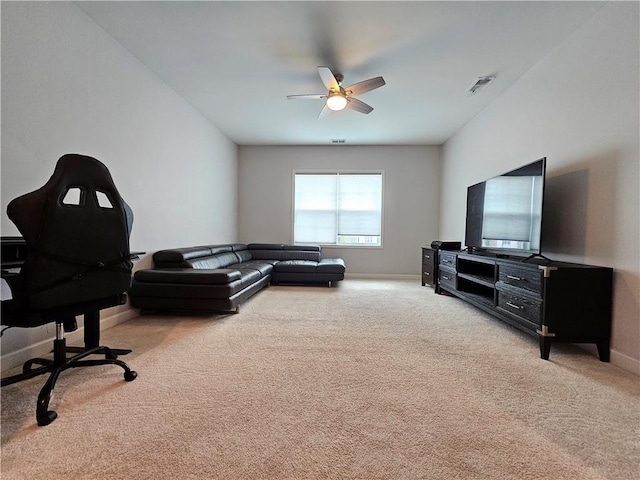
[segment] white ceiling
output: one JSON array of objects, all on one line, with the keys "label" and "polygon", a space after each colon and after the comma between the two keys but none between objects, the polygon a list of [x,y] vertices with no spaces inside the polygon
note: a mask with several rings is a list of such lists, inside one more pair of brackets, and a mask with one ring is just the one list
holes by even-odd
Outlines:
[{"label": "white ceiling", "polygon": [[[441,144],[503,93],[527,71],[551,51],[602,6],[603,2],[342,2],[247,2],[243,1],[165,2],[75,2],[84,12],[238,145],[328,145],[332,139],[345,139],[348,145],[381,144]],[[344,75],[344,86],[382,74],[388,85],[357,97],[375,108],[368,116],[348,109],[318,121],[323,100],[287,100],[287,94],[326,93],[315,67],[325,65]],[[480,76],[495,74],[497,79],[474,97],[465,92]]]}]

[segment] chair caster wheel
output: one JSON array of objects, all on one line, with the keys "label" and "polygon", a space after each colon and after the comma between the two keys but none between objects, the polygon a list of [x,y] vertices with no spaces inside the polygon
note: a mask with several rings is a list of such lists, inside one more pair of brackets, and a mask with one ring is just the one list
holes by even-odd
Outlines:
[{"label": "chair caster wheel", "polygon": [[105,354],[105,358],[111,360],[116,360],[118,357],[119,356],[115,353],[111,351],[109,351]]},{"label": "chair caster wheel", "polygon": [[129,382],[132,381],[136,379],[138,375],[137,372],[130,370],[132,371],[129,371],[124,373],[124,377],[125,381]]},{"label": "chair caster wheel", "polygon": [[44,426],[48,425],[54,421],[57,417],[57,413],[54,411],[47,411],[46,414],[42,415],[37,415],[37,422],[38,426]]}]

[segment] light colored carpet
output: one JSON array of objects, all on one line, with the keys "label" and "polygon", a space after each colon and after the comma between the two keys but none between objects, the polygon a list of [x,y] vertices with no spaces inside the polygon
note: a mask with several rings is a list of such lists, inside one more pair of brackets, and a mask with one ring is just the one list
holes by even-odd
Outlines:
[{"label": "light colored carpet", "polygon": [[239,315],[186,317],[143,316],[102,332],[103,344],[135,350],[123,359],[139,372],[139,379],[126,384],[118,367],[103,367],[66,371],[60,378],[51,405],[60,416],[48,427],[35,426],[35,400],[45,377],[2,388],[2,479],[414,479],[535,479],[640,479],[640,379],[573,346],[552,346],[550,361],[540,360],[537,341],[453,298],[437,295],[417,282],[347,279],[336,288],[272,286],[244,304]]}]

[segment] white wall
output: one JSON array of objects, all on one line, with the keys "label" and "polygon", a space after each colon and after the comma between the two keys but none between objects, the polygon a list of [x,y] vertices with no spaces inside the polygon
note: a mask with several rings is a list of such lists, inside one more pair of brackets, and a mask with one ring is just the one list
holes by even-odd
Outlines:
[{"label": "white wall", "polygon": [[418,146],[386,147],[376,146],[326,146],[306,147],[294,146],[272,147],[240,146],[239,154],[239,242],[293,242],[292,171],[299,169],[357,169],[384,170],[384,194],[383,248],[347,248],[323,247],[323,256],[338,256],[345,259],[348,274],[377,274],[420,275],[420,247],[438,238],[439,207],[440,147]]},{"label": "white wall", "polygon": [[[231,141],[70,2],[2,2],[2,145],[2,213],[1,226],[2,236],[19,234],[6,215],[6,206],[11,199],[42,186],[52,174],[57,158],[66,153],[80,153],[96,157],[108,166],[122,195],[134,211],[135,219],[131,242],[132,250],[150,252],[136,267],[151,266],[150,253],[161,248],[235,241],[237,232],[237,146]],[[3,361],[7,354],[53,335],[53,326],[36,329],[10,329],[2,339]],[[103,317],[116,315],[126,310],[122,308],[105,311]]]},{"label": "white wall", "polygon": [[615,268],[612,362],[640,374],[640,261],[639,80],[639,4],[635,2],[609,2],[550,54],[531,69],[509,90],[448,141],[443,148],[441,231],[443,237],[464,240],[465,194],[467,186],[543,156],[548,157],[542,252],[553,259],[607,266]]}]

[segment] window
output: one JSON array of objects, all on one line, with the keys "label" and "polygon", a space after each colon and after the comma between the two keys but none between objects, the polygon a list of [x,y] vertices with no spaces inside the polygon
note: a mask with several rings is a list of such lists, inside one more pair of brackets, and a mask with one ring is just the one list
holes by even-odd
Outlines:
[{"label": "window", "polygon": [[294,243],[319,243],[327,245],[354,246],[381,246],[383,173],[379,172],[365,173],[334,172],[326,173],[294,173]]}]

